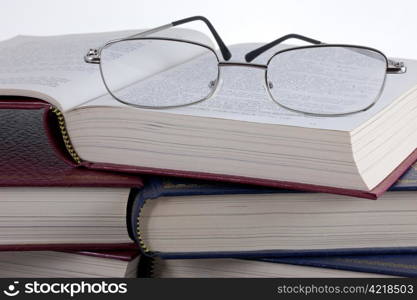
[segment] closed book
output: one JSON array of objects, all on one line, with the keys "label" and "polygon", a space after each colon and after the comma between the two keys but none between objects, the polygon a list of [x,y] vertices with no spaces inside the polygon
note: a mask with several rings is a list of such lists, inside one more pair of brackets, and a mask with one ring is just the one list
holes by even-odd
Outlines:
[{"label": "closed book", "polygon": [[[56,118],[56,123],[48,122],[46,128],[52,138],[58,138],[68,151],[75,166],[94,169],[196,178],[259,185],[280,188],[340,194],[374,199],[383,194],[417,158],[415,131],[417,84],[417,61],[403,60],[408,70],[403,74],[388,74],[381,96],[372,108],[359,113],[336,117],[314,117],[284,110],[270,100],[262,86],[253,84],[259,80],[260,84],[264,77],[263,71],[238,67],[228,68],[222,73],[223,85],[212,98],[187,107],[155,110],[137,108],[120,103],[110,96],[101,80],[98,65],[84,64],[83,57],[89,48],[103,44],[107,40],[134,34],[130,31],[45,37],[21,36],[0,43],[0,94],[4,96],[2,107],[17,107],[42,106],[45,111],[45,118]],[[178,67],[198,71],[206,69],[193,65],[196,61],[180,53],[181,61],[176,60],[174,53],[165,53],[161,65],[141,68],[141,77],[159,81],[157,98],[170,91],[165,89],[165,71]],[[169,29],[167,35],[211,45],[210,39],[202,33],[186,29]],[[242,54],[259,46],[259,44],[239,44],[230,46],[234,60],[242,60]],[[153,51],[145,45],[128,49],[147,54]],[[124,55],[115,53],[113,59],[123,59]],[[258,63],[265,63],[265,57],[258,57]],[[57,128],[65,139],[57,137]],[[277,51],[289,45],[285,45],[271,50]],[[122,79],[124,74],[114,74]]]},{"label": "closed book", "polygon": [[368,278],[381,277],[417,277],[417,254],[394,254],[376,255],[355,255],[333,256],[317,256],[271,258],[260,260],[226,259],[198,259],[194,260],[184,259],[163,260],[161,259],[148,259],[148,263],[142,262],[142,276],[158,278],[201,278],[206,277],[213,278],[217,277],[226,278],[242,278],[247,277],[251,278],[258,277],[262,278],[295,277],[346,277],[353,278],[364,277]]},{"label": "closed book", "polygon": [[106,278],[127,277],[137,277],[140,255],[138,251],[130,250],[119,251],[111,250],[106,251],[100,250],[90,251],[67,252],[45,251],[0,252],[0,277],[5,278],[15,277],[22,278],[29,278],[33,277],[38,278],[75,278],[97,278],[102,277]]},{"label": "closed book", "polygon": [[91,170],[86,168],[75,168],[67,162],[71,160],[69,152],[59,150],[60,148],[51,144],[62,140],[50,139],[43,128],[46,121],[42,104],[31,102],[29,108],[25,105],[18,108],[0,110],[0,238],[0,250],[13,250],[102,249],[138,249],[131,238],[130,223],[131,206],[136,191],[142,187],[142,180],[136,175]]},{"label": "closed book", "polygon": [[246,186],[194,181],[171,178],[154,178],[145,184],[134,205],[132,218],[137,242],[146,254],[167,259],[198,258],[265,258],[343,255],[359,255],[401,253],[413,253],[417,251],[417,220],[415,216],[417,205],[415,198],[417,171],[413,165],[389,191],[376,201],[330,194],[316,193],[302,193],[291,191],[257,188]]}]

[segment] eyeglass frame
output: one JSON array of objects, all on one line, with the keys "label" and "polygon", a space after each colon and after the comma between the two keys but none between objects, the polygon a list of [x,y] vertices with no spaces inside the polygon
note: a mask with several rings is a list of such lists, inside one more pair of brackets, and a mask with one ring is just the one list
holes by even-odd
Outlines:
[{"label": "eyeglass frame", "polygon": [[[229,61],[232,56],[230,51],[220,37],[209,20],[202,16],[196,16],[183,19],[164,25],[157,27],[123,38],[114,39],[107,42],[102,46],[98,48],[91,48],[84,57],[84,62],[92,64],[99,64],[100,74],[106,89],[113,98],[121,103],[138,108],[149,109],[165,109],[183,107],[199,103],[212,97],[218,87],[221,76],[221,67],[230,66],[247,67],[261,69],[265,70],[264,76],[266,89],[271,100],[281,107],[287,110],[308,115],[327,117],[333,117],[349,115],[368,110],[378,101],[384,88],[387,73],[388,74],[402,74],[406,72],[407,68],[403,62],[395,61],[388,59],[384,53],[377,49],[365,46],[346,44],[327,44],[311,38],[297,34],[288,34],[249,52],[245,56],[246,62]],[[272,95],[268,81],[268,66],[272,59],[279,54],[290,51],[304,49],[323,48],[330,47],[353,48],[372,51],[379,54],[385,59],[386,65],[386,72],[379,92],[375,100],[366,107],[358,110],[345,113],[333,114],[312,113],[290,108],[276,100]],[[186,43],[205,48],[213,53],[217,61],[217,76],[215,81],[215,85],[211,87],[211,92],[205,97],[199,100],[184,104],[168,106],[152,106],[140,105],[124,101],[118,98],[107,85],[103,72],[101,61],[101,54],[104,49],[116,43],[126,41],[135,41],[138,40],[159,40]],[[211,47],[205,44],[189,40],[163,37],[146,37],[148,35],[171,28],[175,26],[190,22],[197,21],[202,21],[206,24],[213,35],[219,47],[221,53],[224,60],[220,60],[216,51]],[[288,39],[296,39],[311,43],[312,45],[289,47],[276,52],[268,60],[266,64],[250,63],[257,57],[263,53]]]}]

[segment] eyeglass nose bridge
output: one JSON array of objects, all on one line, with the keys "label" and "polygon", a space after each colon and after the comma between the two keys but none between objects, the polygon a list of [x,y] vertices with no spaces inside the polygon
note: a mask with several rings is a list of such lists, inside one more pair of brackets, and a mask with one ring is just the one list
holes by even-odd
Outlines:
[{"label": "eyeglass nose bridge", "polygon": [[243,62],[223,61],[218,63],[219,68],[222,67],[236,66],[239,67],[246,67],[264,70],[265,72],[265,77],[264,86],[270,95],[270,89],[274,88],[272,82],[268,81],[267,77],[267,73],[268,65],[262,64],[258,64]]},{"label": "eyeglass nose bridge", "polygon": [[242,62],[224,61],[218,63],[219,67],[227,67],[232,66],[243,67],[247,67],[261,69],[265,70],[268,68],[267,65],[262,64],[258,64]]}]

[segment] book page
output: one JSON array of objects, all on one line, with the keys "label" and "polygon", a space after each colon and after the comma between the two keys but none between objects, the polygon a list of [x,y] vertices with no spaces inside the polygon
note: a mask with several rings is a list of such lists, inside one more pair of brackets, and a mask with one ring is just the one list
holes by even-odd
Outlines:
[{"label": "book page", "polygon": [[[308,115],[291,111],[277,105],[269,96],[265,84],[265,71],[261,69],[231,66],[221,68],[221,79],[214,95],[201,102],[187,106],[167,109],[159,109],[158,112],[216,118],[220,118],[251,122],[286,125],[313,128],[346,131],[350,131],[374,116],[380,111],[409,92],[417,90],[417,61],[405,60],[408,71],[404,74],[387,74],[384,90],[375,105],[366,111],[344,116],[334,116],[322,117]],[[150,104],[167,102],[164,99],[169,97],[171,90],[168,82],[172,71],[188,73],[184,78],[198,78],[198,73],[204,72],[204,66],[198,58],[177,67],[158,74],[145,80],[137,82],[135,87],[129,86],[128,98],[130,102],[135,103],[135,99],[144,87],[159,84],[158,93],[152,95],[149,100]],[[233,54],[232,61],[238,61],[243,62],[245,53],[259,46],[259,44],[242,44],[232,46],[231,49]],[[87,104],[87,106],[127,106],[117,101],[107,94]],[[289,46],[274,47],[255,60],[254,63],[266,63],[269,57],[279,50]],[[181,82],[182,89],[187,91],[188,79]]]},{"label": "book page", "polygon": [[[30,36],[19,36],[0,43],[0,94],[37,97],[57,105],[61,110],[66,111],[107,93],[99,72],[99,65],[84,63],[84,56],[90,48],[96,48],[113,39],[125,37],[143,31],[141,30],[128,31],[69,35],[40,37]],[[204,34],[197,31],[180,28],[175,28],[156,33],[152,36],[166,36],[174,38],[181,38],[194,40],[198,42],[212,44],[210,39]],[[171,60],[166,61],[158,67],[160,68],[168,67],[175,63],[176,56]],[[143,70],[143,72],[154,72],[159,70]],[[131,51],[144,51],[138,47]],[[115,61],[121,56],[114,56]]]}]

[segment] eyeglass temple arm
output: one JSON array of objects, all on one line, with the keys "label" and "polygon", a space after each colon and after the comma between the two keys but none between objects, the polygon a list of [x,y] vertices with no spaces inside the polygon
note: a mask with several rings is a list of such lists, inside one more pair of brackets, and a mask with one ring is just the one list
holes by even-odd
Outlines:
[{"label": "eyeglass temple arm", "polygon": [[258,48],[253,50],[245,55],[245,58],[246,62],[250,62],[260,55],[273,47],[289,39],[298,39],[309,43],[316,44],[322,44],[322,42],[308,37],[297,34],[288,34],[277,39]]},{"label": "eyeglass temple arm", "polygon": [[[207,26],[211,32],[215,39],[223,56],[224,60],[228,61],[232,57],[231,53],[217,32],[214,27],[208,19],[202,16],[195,16],[175,21],[171,23],[154,28],[126,37],[129,38],[134,38],[146,36],[172,27],[195,21],[203,21]],[[100,63],[99,49],[90,49],[88,53],[84,57],[85,62],[90,63],[96,64]]]},{"label": "eyeglass temple arm", "polygon": [[232,57],[231,53],[217,32],[214,27],[208,19],[202,16],[195,16],[175,21],[171,23],[158,27],[140,33],[127,37],[132,38],[144,36],[163,30],[176,26],[195,21],[203,21],[207,26],[211,32],[215,39],[218,45],[223,57],[227,61]]},{"label": "eyeglass temple arm", "polygon": [[194,16],[187,18],[183,19],[172,22],[172,26],[176,26],[195,21],[201,21],[205,23],[209,29],[216,41],[222,54],[223,58],[227,61],[232,57],[231,53],[217,32],[214,27],[208,19],[202,16]]}]

